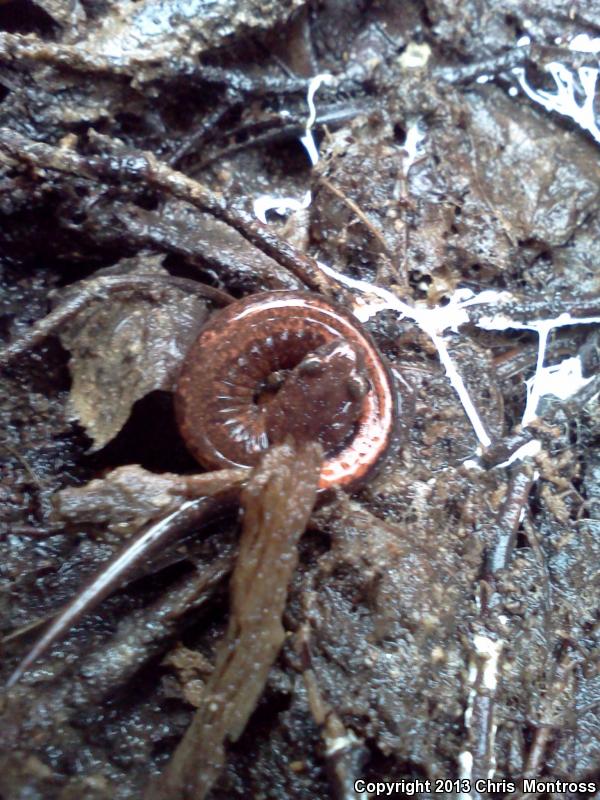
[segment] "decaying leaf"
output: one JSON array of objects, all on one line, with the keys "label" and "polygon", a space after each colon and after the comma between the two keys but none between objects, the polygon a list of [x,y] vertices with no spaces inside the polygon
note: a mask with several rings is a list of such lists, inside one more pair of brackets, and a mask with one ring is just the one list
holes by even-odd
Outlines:
[{"label": "decaying leaf", "polygon": [[[11,53],[18,60],[58,63],[68,58],[71,66],[86,70],[106,71],[110,69],[113,73],[130,75],[140,82],[152,76],[152,66],[161,71],[181,68],[193,71],[199,54],[231,42],[236,36],[249,34],[263,30],[271,25],[285,21],[292,12],[302,4],[303,0],[288,0],[282,3],[246,2],[242,5],[231,0],[209,3],[199,0],[190,2],[146,0],[139,2],[128,1],[108,4],[108,11],[99,24],[89,25],[89,35],[81,41],[62,44],[48,43],[34,36],[4,34],[0,41],[0,50]],[[64,21],[66,14],[61,8],[59,20]]]},{"label": "decaying leaf", "polygon": [[[187,296],[179,289],[157,285],[155,296],[141,295],[134,290],[124,291],[107,299],[101,297],[78,315],[61,335],[61,342],[71,355],[69,366],[72,378],[69,408],[71,415],[80,422],[93,442],[92,451],[100,449],[116,435],[126,421],[135,402],[154,390],[171,390],[180,368],[181,361],[204,323],[207,313],[205,302],[196,296]],[[146,274],[157,267],[156,261],[146,259],[140,270]],[[158,267],[158,274],[164,274],[163,268]]]},{"label": "decaying leaf", "polygon": [[493,105],[486,104],[476,97],[470,98],[471,116],[470,121],[472,141],[477,155],[475,165],[478,172],[478,187],[483,195],[482,199],[489,204],[504,223],[508,233],[516,240],[534,239],[555,246],[565,244],[598,201],[600,175],[593,146],[586,141],[559,137],[544,119],[532,114],[529,109],[517,109],[509,98],[500,96]]},{"label": "decaying leaf", "polygon": [[123,534],[135,532],[145,524],[172,511],[187,499],[212,495],[243,480],[247,473],[244,468],[220,470],[210,473],[189,476],[170,473],[156,474],[144,469],[138,465],[127,465],[113,470],[103,478],[93,480],[81,487],[69,487],[58,492],[54,499],[54,517],[57,522],[71,524],[90,524]]}]

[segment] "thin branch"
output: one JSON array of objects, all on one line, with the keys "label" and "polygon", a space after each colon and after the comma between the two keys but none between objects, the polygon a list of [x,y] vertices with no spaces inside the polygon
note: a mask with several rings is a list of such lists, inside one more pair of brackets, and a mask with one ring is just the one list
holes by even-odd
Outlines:
[{"label": "thin branch", "polygon": [[63,301],[51,312],[39,321],[24,335],[0,351],[0,366],[5,366],[24,353],[30,350],[42,342],[49,336],[56,334],[63,326],[77,316],[81,311],[92,303],[116,292],[132,290],[144,293],[155,294],[159,289],[170,288],[177,288],[190,294],[206,298],[222,305],[232,302],[234,298],[222,290],[188,279],[165,275],[141,275],[123,275],[101,276],[70,286],[72,294]]},{"label": "thin branch", "polygon": [[102,136],[103,145],[113,144],[114,152],[104,155],[82,156],[70,150],[34,141],[8,128],[1,128],[0,133],[0,150],[19,160],[35,167],[52,170],[118,186],[124,183],[135,184],[145,184],[186,202],[209,213],[231,226],[252,244],[288,269],[310,288],[330,295],[341,288],[323,273],[314,259],[298,251],[264,225],[255,221],[246,212],[231,209],[223,196],[213,192],[207,187],[159,161],[150,153],[143,154],[124,152],[122,147]]}]

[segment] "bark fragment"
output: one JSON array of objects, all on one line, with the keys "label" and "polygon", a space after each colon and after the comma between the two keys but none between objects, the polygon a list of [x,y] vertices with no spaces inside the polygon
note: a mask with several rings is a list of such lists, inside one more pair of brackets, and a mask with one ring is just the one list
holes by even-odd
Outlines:
[{"label": "bark fragment", "polygon": [[286,444],[269,451],[255,471],[242,495],[245,516],[237,565],[232,577],[229,631],[219,648],[215,670],[208,682],[202,704],[161,779],[147,794],[148,800],[204,798],[224,765],[226,740],[234,741],[239,738],[263,690],[268,674],[285,638],[281,617],[286,603],[288,585],[297,563],[297,543],[304,530],[313,507],[322,456],[320,445],[310,444],[298,451]]}]

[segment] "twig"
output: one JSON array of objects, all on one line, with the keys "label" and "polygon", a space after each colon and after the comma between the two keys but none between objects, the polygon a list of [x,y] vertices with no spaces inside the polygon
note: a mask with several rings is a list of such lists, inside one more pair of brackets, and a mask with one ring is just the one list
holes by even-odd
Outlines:
[{"label": "twig", "polygon": [[383,235],[379,229],[372,223],[356,202],[349,197],[339,188],[334,185],[324,176],[319,176],[318,181],[329,191],[344,202],[364,224],[367,229],[373,236],[379,244],[383,253],[390,259],[393,258]]},{"label": "twig", "polygon": [[[470,689],[465,718],[465,725],[467,729],[467,746],[460,756],[461,777],[469,779],[474,787],[477,780],[485,780],[493,775],[495,767],[495,708],[502,653],[504,642],[495,632],[500,626],[499,620],[490,618],[490,612],[497,604],[498,598],[495,592],[495,578],[497,573],[508,566],[513,549],[516,535],[533,480],[531,467],[521,464],[512,468],[505,499],[496,517],[496,541],[487,565],[487,576],[492,586],[492,595],[487,597],[488,582],[482,582],[480,597],[480,621],[483,632],[473,636],[473,652],[470,660],[469,675]],[[482,794],[474,789],[464,795],[473,798],[478,798]]]},{"label": "twig", "polygon": [[224,108],[218,108],[212,112],[192,134],[184,139],[179,145],[175,151],[169,158],[169,164],[172,168],[176,168],[189,153],[203,145],[211,130],[221,122],[232,109],[228,106]]},{"label": "twig", "polygon": [[219,289],[189,279],[163,275],[141,275],[128,275],[100,276],[69,287],[74,293],[63,301],[45,317],[37,322],[27,333],[0,351],[0,366],[5,366],[25,352],[30,350],[61,329],[64,324],[72,320],[82,310],[93,302],[119,291],[135,290],[139,292],[154,294],[160,288],[177,288],[191,294],[209,299],[221,305],[229,304],[235,298]]},{"label": "twig", "polygon": [[496,534],[496,540],[488,564],[488,569],[492,576],[507,567],[510,561],[523,511],[527,502],[533,482],[533,477],[531,467],[521,464],[512,469],[506,495],[495,524]]},{"label": "twig", "polygon": [[591,325],[596,317],[600,318],[600,299],[594,295],[575,297],[571,294],[567,295],[554,294],[550,297],[525,295],[514,293],[503,293],[493,305],[493,314],[483,306],[471,306],[469,314],[469,324],[492,330],[517,329],[529,329],[550,319],[554,319],[561,327],[580,324],[591,319]]},{"label": "twig", "polygon": [[591,60],[589,54],[581,53],[565,48],[532,43],[518,46],[482,61],[469,64],[439,66],[432,70],[433,77],[449,83],[458,84],[466,84],[472,82],[481,76],[488,76],[495,77],[499,75],[509,73],[518,68],[530,64],[538,68],[547,62],[559,59],[563,62],[578,68],[583,62]]},{"label": "twig", "polygon": [[[549,745],[557,731],[560,730],[562,720],[566,714],[572,710],[571,701],[573,694],[568,692],[569,682],[576,664],[568,656],[568,652],[564,651],[549,680],[550,688],[543,701],[543,706],[539,715],[540,721],[536,726],[523,770],[523,778],[536,778],[543,769],[543,761]],[[515,800],[529,796],[519,790],[515,796]]]},{"label": "twig", "polygon": [[433,76],[446,82],[456,84],[470,83],[482,75],[495,75],[508,72],[517,67],[522,66],[530,60],[531,46],[523,46],[502,53],[490,59],[474,63],[455,66],[440,66],[433,70]]},{"label": "twig", "polygon": [[320,445],[310,444],[299,450],[287,444],[269,450],[253,473],[242,496],[245,512],[238,559],[231,581],[231,610],[228,630],[219,647],[215,668],[206,687],[201,704],[189,728],[160,779],[150,786],[146,795],[147,800],[202,800],[210,790],[225,763],[225,742],[239,739],[263,690],[268,674],[285,638],[282,620],[289,584],[298,559],[297,543],[304,530],[314,504],[322,455]]},{"label": "twig", "polygon": [[[206,226],[206,214],[197,214],[192,221],[186,214],[179,215],[146,210],[132,203],[112,202],[111,210],[126,233],[128,241],[134,245],[177,254],[183,256],[192,265],[203,267],[207,265],[218,273],[229,286],[247,291],[249,287],[257,284],[265,289],[302,289],[304,284],[288,270],[251,245],[236,232],[217,220],[209,219]],[[93,239],[97,234],[104,243],[107,237],[105,216],[101,210],[96,221],[90,216],[86,227]],[[222,232],[217,226],[225,229],[225,238]],[[116,236],[120,237],[120,230],[115,230]]]},{"label": "twig", "polygon": [[[224,198],[198,182],[158,161],[152,153],[123,153],[123,148],[114,143],[114,152],[109,155],[82,156],[72,151],[31,140],[10,129],[4,128],[0,130],[0,150],[23,162],[28,163],[37,168],[45,168],[119,186],[123,183],[145,184],[185,201],[225,222],[235,229],[246,239],[302,280],[306,286],[330,295],[341,288],[323,273],[313,258],[301,253],[262,224],[254,221],[247,213],[229,208]],[[108,137],[102,137],[102,141],[106,146]]]},{"label": "twig", "polygon": [[309,706],[313,717],[320,730],[325,749],[325,758],[333,799],[338,800],[356,800],[357,794],[354,788],[356,780],[360,777],[362,768],[368,757],[368,751],[364,742],[345,726],[336,711],[325,701],[319,688],[310,653],[310,626],[305,623],[298,632],[298,640],[303,668],[302,674],[306,688]]},{"label": "twig", "polygon": [[82,616],[96,606],[116,588],[120,585],[142,557],[147,558],[186,532],[194,525],[198,525],[209,517],[213,517],[234,503],[239,493],[239,485],[214,497],[206,497],[187,501],[166,517],[145,527],[128,542],[123,550],[117,553],[92,580],[56,617],[13,672],[7,683],[7,688],[13,686],[30,666]]},{"label": "twig", "polygon": [[151,606],[134,612],[119,623],[116,634],[107,643],[83,659],[75,672],[85,678],[78,686],[73,698],[78,706],[87,706],[98,703],[127,683],[146,662],[164,648],[165,640],[174,635],[181,623],[181,618],[200,608],[215,594],[232,568],[235,560],[235,548],[232,542],[227,543],[221,540],[219,556],[170,588]]},{"label": "twig", "polygon": [[469,674],[471,689],[465,717],[468,747],[460,754],[461,777],[469,780],[473,788],[467,795],[473,798],[481,797],[481,793],[475,787],[478,780],[485,780],[493,775],[495,766],[495,706],[500,660],[504,641],[480,634],[473,637],[473,652],[469,666]]},{"label": "twig", "polygon": [[[211,152],[192,167],[193,175],[201,171],[211,164],[234,155],[250,148],[264,146],[270,143],[287,139],[300,138],[305,132],[305,119],[299,114],[291,119],[289,114],[281,114],[265,120],[255,121],[224,132],[224,136],[229,139],[236,139],[241,136],[246,137],[243,141],[235,141],[222,149]],[[370,106],[366,105],[333,107],[321,110],[316,117],[314,126],[327,126],[332,129],[351,119],[370,110]]]}]

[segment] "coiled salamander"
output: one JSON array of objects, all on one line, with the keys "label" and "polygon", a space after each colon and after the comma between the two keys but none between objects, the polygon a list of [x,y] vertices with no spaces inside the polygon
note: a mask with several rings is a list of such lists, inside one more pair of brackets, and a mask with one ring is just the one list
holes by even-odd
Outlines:
[{"label": "coiled salamander", "polygon": [[189,352],[176,390],[175,405],[179,428],[192,455],[207,468],[254,465],[268,445],[279,442],[289,433],[299,440],[312,438],[321,441],[326,455],[320,478],[321,489],[337,485],[346,488],[359,486],[381,461],[391,444],[397,412],[397,401],[389,371],[368,333],[362,331],[351,314],[317,295],[298,291],[269,291],[237,301],[214,314]]}]

